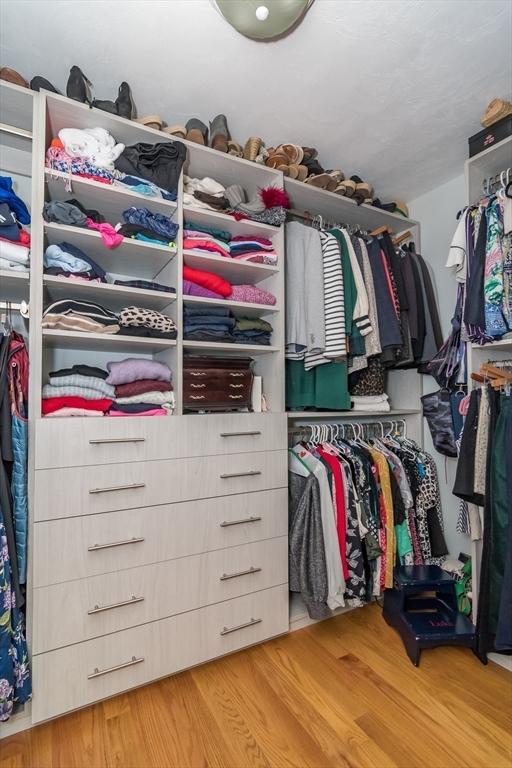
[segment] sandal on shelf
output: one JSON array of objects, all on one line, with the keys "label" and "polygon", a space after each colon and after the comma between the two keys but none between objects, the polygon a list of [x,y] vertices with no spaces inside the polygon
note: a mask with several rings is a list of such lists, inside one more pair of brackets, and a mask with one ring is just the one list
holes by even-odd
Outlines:
[{"label": "sandal on shelf", "polygon": [[299,165],[295,163],[291,163],[288,167],[288,174],[291,179],[297,179],[299,174]]},{"label": "sandal on shelf", "polygon": [[308,169],[305,165],[301,164],[300,164],[296,167],[298,167],[298,173],[297,180],[303,182],[305,181],[308,175]]},{"label": "sandal on shelf", "polygon": [[224,153],[228,153],[228,143],[230,136],[227,124],[227,120],[225,115],[219,113],[210,124],[210,145],[212,148]]},{"label": "sandal on shelf", "polygon": [[261,138],[257,137],[249,137],[245,144],[243,151],[243,157],[247,160],[255,162],[261,147],[263,143]]},{"label": "sandal on shelf", "polygon": [[147,127],[152,128],[156,130],[162,130],[163,124],[163,120],[157,115],[151,115],[140,118],[137,118],[135,121]]},{"label": "sandal on shelf", "polygon": [[273,152],[275,153],[270,154],[265,163],[268,167],[275,168],[280,168],[278,167],[284,165],[289,166],[289,160],[286,154],[277,152]]},{"label": "sandal on shelf", "polygon": [[237,142],[230,140],[228,142],[228,154],[238,157],[243,157],[243,149],[241,145]]},{"label": "sandal on shelf", "polygon": [[278,168],[276,169],[282,172],[284,176],[290,176],[290,167],[288,164],[284,163],[276,167]]},{"label": "sandal on shelf", "polygon": [[322,173],[320,174],[312,175],[308,177],[305,181],[305,183],[323,189],[327,189],[328,185],[332,180],[327,173]]},{"label": "sandal on shelf", "polygon": [[348,197],[353,197],[355,193],[356,187],[356,182],[355,182],[351,179],[345,179],[342,183],[342,185],[344,185],[345,190],[343,194]]},{"label": "sandal on shelf", "polygon": [[208,145],[208,128],[199,118],[190,118],[186,124],[186,139],[191,142],[203,145]]},{"label": "sandal on shelf", "polygon": [[289,144],[282,144],[277,147],[276,152],[283,153],[288,157],[290,164],[300,164],[304,157],[304,152],[301,146],[293,144],[287,143]]},{"label": "sandal on shelf", "polygon": [[361,203],[365,199],[372,197],[373,191],[371,185],[365,182],[357,175],[352,175],[351,179],[355,184],[354,197],[358,199]]},{"label": "sandal on shelf", "polygon": [[177,125],[167,126],[163,128],[162,127],[162,131],[172,136],[179,138],[185,139],[187,134],[187,129],[183,125],[175,124]]}]

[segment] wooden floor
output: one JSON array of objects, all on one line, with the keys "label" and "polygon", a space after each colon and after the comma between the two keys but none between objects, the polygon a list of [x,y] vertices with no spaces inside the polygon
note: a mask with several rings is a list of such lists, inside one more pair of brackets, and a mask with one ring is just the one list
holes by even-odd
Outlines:
[{"label": "wooden floor", "polygon": [[324,622],[123,695],[0,742],[0,768],[144,768],[186,768],[303,767],[440,768],[510,768],[512,741],[512,675],[493,664],[483,667],[467,649],[438,649],[424,652],[420,668],[411,666],[396,635],[384,622],[376,604]]}]

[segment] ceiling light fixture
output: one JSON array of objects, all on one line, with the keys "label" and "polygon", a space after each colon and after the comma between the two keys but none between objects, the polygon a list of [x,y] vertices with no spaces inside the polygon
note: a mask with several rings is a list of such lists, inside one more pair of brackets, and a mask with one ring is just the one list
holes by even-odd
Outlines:
[{"label": "ceiling light fixture", "polygon": [[300,23],[315,0],[267,0],[265,5],[259,4],[258,0],[210,0],[214,7],[233,28],[243,35],[255,40],[266,41],[282,37],[291,32]]}]

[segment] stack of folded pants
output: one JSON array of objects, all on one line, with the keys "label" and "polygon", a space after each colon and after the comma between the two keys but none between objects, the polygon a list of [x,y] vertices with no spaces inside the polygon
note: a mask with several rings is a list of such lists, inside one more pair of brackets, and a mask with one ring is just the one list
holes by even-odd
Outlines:
[{"label": "stack of folded pants", "polygon": [[57,370],[49,373],[49,383],[42,387],[42,415],[49,417],[89,416],[103,416],[112,404],[115,393],[114,387],[107,382],[107,372],[101,369],[83,364],[76,364],[70,368]]},{"label": "stack of folded pants", "polygon": [[129,306],[121,310],[118,316],[119,326],[119,334],[124,335],[169,339],[175,339],[177,335],[177,329],[174,320],[168,316],[156,311],[135,306]]},{"label": "stack of folded pants", "polygon": [[172,375],[170,369],[163,363],[149,359],[139,358],[128,358],[122,361],[114,361],[107,364],[109,374],[106,382],[115,388],[115,399],[108,415],[117,417],[128,416],[162,416],[172,413],[175,403],[172,385]]},{"label": "stack of folded pants", "polygon": [[146,208],[138,208],[133,206],[122,213],[125,224],[118,226],[118,232],[124,236],[159,245],[166,245],[175,250],[177,247],[175,241],[179,226],[167,216],[159,213],[153,213]]},{"label": "stack of folded pants", "polygon": [[184,305],[183,318],[184,326],[183,333],[184,339],[194,341],[233,342],[233,330],[235,326],[235,320],[229,308],[214,306],[195,307]]},{"label": "stack of folded pants", "polygon": [[238,260],[249,261],[259,263],[264,263],[273,265],[277,265],[277,254],[270,239],[261,237],[257,237],[250,235],[241,235],[231,238],[230,247],[231,257]]},{"label": "stack of folded pants", "polygon": [[235,326],[233,333],[233,338],[236,343],[266,345],[270,345],[270,341],[273,330],[272,325],[266,321],[259,318],[250,318],[238,317]]},{"label": "stack of folded pants", "polygon": [[64,299],[52,303],[43,311],[42,328],[107,334],[117,334],[120,330],[119,321],[116,314],[92,302]]}]

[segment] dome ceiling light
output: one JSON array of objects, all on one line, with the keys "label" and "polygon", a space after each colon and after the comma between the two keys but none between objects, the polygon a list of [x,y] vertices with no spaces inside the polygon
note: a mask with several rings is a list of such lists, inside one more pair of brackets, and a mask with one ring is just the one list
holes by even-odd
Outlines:
[{"label": "dome ceiling light", "polygon": [[212,4],[229,24],[241,34],[254,40],[267,41],[281,37],[292,31],[302,20],[315,0],[211,0]]}]

